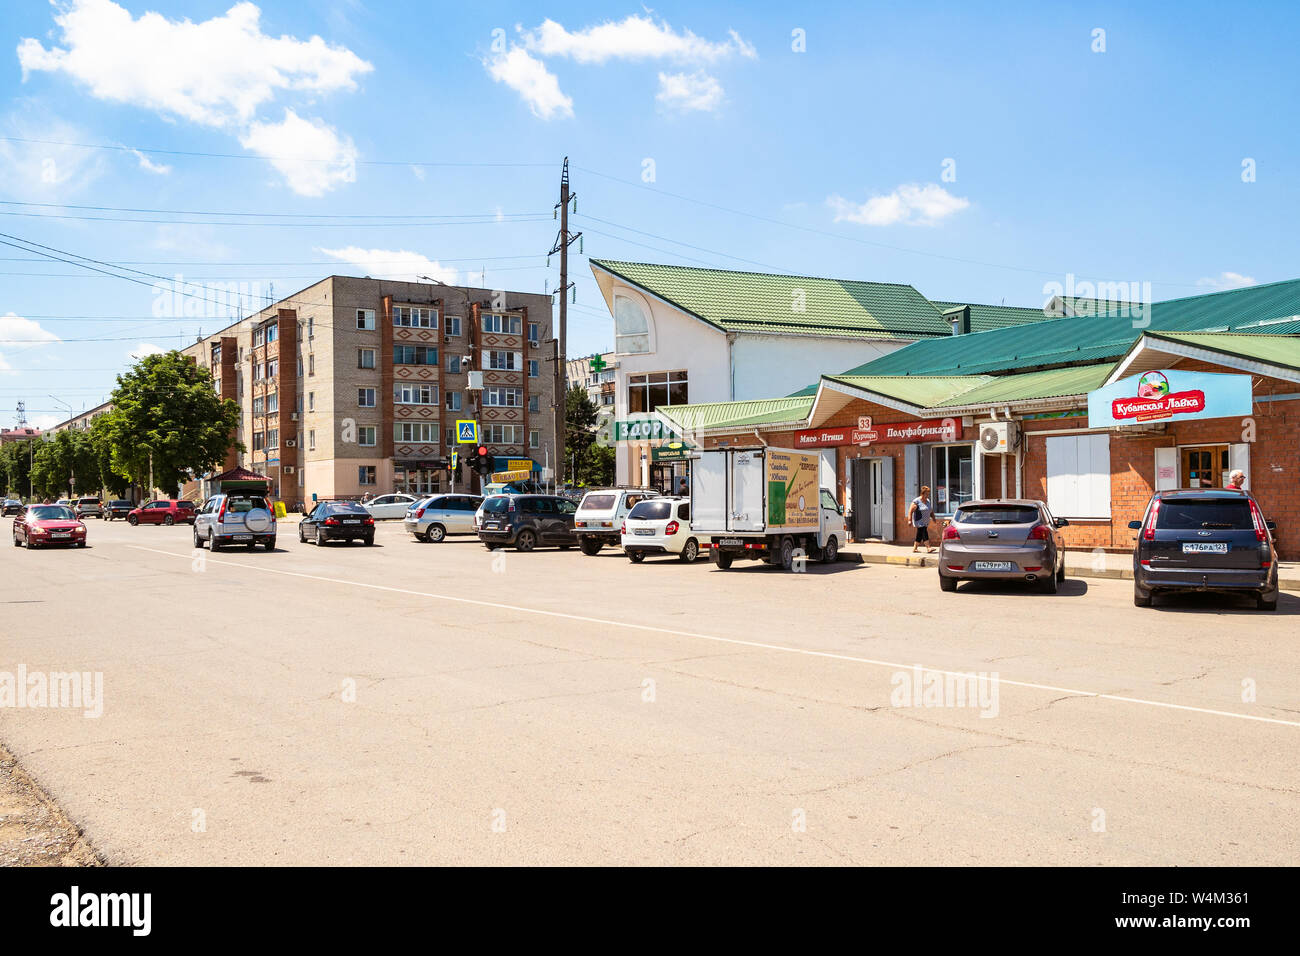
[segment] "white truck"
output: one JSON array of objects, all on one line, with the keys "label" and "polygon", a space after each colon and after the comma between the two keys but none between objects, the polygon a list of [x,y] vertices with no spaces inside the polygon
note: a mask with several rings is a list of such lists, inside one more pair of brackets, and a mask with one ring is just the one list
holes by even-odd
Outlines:
[{"label": "white truck", "polygon": [[751,449],[721,449],[700,451],[691,458],[691,528],[702,536],[710,536],[710,557],[720,569],[729,569],[736,558],[762,559],[770,565],[790,570],[800,554],[827,562],[834,562],[847,538],[845,520],[831,490],[819,486],[820,463],[819,454],[771,447]]}]

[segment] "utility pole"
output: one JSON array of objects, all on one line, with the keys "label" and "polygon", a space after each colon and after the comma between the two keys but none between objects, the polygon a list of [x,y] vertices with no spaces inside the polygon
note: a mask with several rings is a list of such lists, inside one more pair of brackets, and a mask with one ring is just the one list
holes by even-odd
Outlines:
[{"label": "utility pole", "polygon": [[[581,237],[581,233],[570,235],[568,227],[569,204],[572,199],[576,208],[576,194],[570,193],[569,162],[567,155],[563,163],[559,202],[555,205],[559,211],[560,229],[550,254],[560,254],[559,316],[557,334],[555,420],[556,467],[562,472],[565,458],[567,395],[567,376],[563,375],[567,358],[567,305],[571,286],[568,276],[568,246]],[[557,485],[563,478],[562,474],[557,477]]]}]

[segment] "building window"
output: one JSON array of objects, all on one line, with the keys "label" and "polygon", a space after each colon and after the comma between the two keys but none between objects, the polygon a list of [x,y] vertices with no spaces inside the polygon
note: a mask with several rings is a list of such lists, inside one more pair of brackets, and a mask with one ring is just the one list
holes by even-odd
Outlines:
[{"label": "building window", "polygon": [[253,381],[257,382],[262,381],[264,369],[262,363],[254,363],[252,367],[253,369]]},{"label": "building window", "polygon": [[1087,434],[1075,436],[1046,436],[1046,479],[1048,508],[1053,514],[1061,517],[1085,519],[1090,518],[1106,519],[1111,517],[1111,483],[1109,434]]},{"label": "building window", "polygon": [[438,328],[437,310],[427,308],[405,307],[395,307],[393,311],[393,326],[434,329]]},{"label": "building window", "polygon": [[314,354],[309,354],[308,359],[308,375],[315,375],[315,367]]},{"label": "building window", "polygon": [[376,366],[376,354],[374,349],[358,349],[358,367],[364,369],[374,369]]},{"label": "building window", "polygon": [[316,434],[314,429],[308,431],[308,450],[315,450],[316,444]]},{"label": "building window", "polygon": [[266,398],[266,413],[269,415],[278,413],[278,392],[270,393]]},{"label": "building window", "polygon": [[930,482],[935,515],[949,515],[955,512],[959,506],[974,497],[974,450],[971,444],[932,446],[930,450]]},{"label": "building window", "polygon": [[436,365],[438,361],[438,351],[436,347],[401,345],[393,345],[393,363],[405,365]]},{"label": "building window", "polygon": [[370,408],[376,407],[376,388],[358,388],[358,406]]},{"label": "building window", "polygon": [[483,403],[485,407],[522,407],[523,389],[514,387],[490,386],[484,389]]},{"label": "building window", "polygon": [[376,467],[372,465],[368,466],[358,466],[358,484],[364,486],[372,486],[376,484]]},{"label": "building window", "polygon": [[651,412],[660,406],[684,404],[688,403],[688,394],[687,371],[660,372],[629,376],[628,381],[628,409],[630,414]]},{"label": "building window", "polygon": [[436,405],[438,401],[438,387],[434,385],[404,385],[394,386],[394,403],[402,405]]},{"label": "building window", "polygon": [[370,310],[358,309],[356,312],[356,328],[359,330],[374,330],[376,327],[376,314],[375,310]]},{"label": "building window", "polygon": [[462,407],[461,392],[453,392],[449,391],[446,395],[446,408],[450,411],[461,411]]},{"label": "building window", "polygon": [[627,296],[615,295],[614,314],[616,330],[615,351],[622,354],[650,353],[649,319],[641,305]]},{"label": "building window", "polygon": [[501,350],[489,350],[487,355],[488,359],[487,368],[495,370],[519,370],[521,357],[519,353]]},{"label": "building window", "polygon": [[463,360],[461,356],[457,355],[449,355],[447,358],[447,369],[448,373],[457,374],[461,372]]},{"label": "building window", "polygon": [[523,433],[523,425],[484,424],[482,428],[484,443],[498,445],[518,445],[522,443]]},{"label": "building window", "polygon": [[265,342],[265,327],[259,327],[254,329],[252,337],[252,344],[254,348],[261,347]]},{"label": "building window", "polygon": [[275,450],[279,448],[278,439],[278,428],[268,430],[266,440],[266,446],[268,450]]},{"label": "building window", "polygon": [[445,331],[447,335],[457,336],[461,335],[461,316],[447,316],[445,320],[446,326]]},{"label": "building window", "polygon": [[252,450],[255,452],[264,450],[265,446],[265,437],[263,432],[259,431],[255,431],[253,434]]},{"label": "building window", "polygon": [[536,413],[540,412],[540,395],[531,395],[529,398],[528,409],[530,413]]},{"label": "building window", "polygon": [[436,444],[438,440],[437,425],[432,423],[421,423],[402,422],[394,424],[394,438],[396,442]]},{"label": "building window", "polygon": [[365,447],[373,447],[377,445],[377,428],[374,426],[360,426],[357,431],[358,437],[358,445]]},{"label": "building window", "polygon": [[308,411],[314,411],[315,407],[315,401],[314,392],[308,392]]},{"label": "building window", "polygon": [[307,337],[310,339],[314,338],[314,317],[308,317],[307,322]]},{"label": "building window", "polygon": [[530,345],[535,346],[539,345],[539,326],[537,322],[528,322],[528,340]]},{"label": "building window", "polygon": [[302,377],[304,371],[302,355],[298,355],[296,362],[296,374],[298,377]]},{"label": "building window", "polygon": [[541,431],[538,429],[529,429],[529,449],[539,449],[541,441]]},{"label": "building window", "polygon": [[540,364],[538,360],[528,360],[528,377],[535,378],[539,377],[540,368]]},{"label": "building window", "polygon": [[252,414],[256,417],[264,416],[264,399],[261,397],[254,397],[252,404]]},{"label": "building window", "polygon": [[275,378],[278,373],[278,360],[273,359],[268,361],[266,364],[266,378],[271,379]]},{"label": "building window", "polygon": [[444,441],[448,448],[452,448],[457,447],[456,435],[454,427],[446,427],[444,434]]},{"label": "building window", "polygon": [[482,318],[483,331],[487,333],[512,334],[520,334],[522,329],[522,320],[520,316],[495,313],[483,313]]}]

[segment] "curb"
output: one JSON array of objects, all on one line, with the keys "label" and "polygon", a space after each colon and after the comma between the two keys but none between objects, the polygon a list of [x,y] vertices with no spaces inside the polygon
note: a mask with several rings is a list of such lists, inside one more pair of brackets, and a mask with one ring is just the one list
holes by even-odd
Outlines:
[{"label": "curb", "polygon": [[[845,551],[840,553],[840,559],[860,563],[881,564],[917,568],[937,568],[936,555],[888,555],[870,554],[857,551]],[[1132,570],[1125,568],[1113,568],[1097,569],[1067,565],[1066,574],[1071,577],[1098,579],[1133,580]],[[1279,590],[1300,591],[1300,578],[1279,577]]]}]

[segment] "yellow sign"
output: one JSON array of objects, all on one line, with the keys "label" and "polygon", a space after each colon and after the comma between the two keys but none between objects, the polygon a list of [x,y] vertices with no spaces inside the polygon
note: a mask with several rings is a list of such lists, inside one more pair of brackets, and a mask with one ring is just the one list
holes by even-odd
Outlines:
[{"label": "yellow sign", "polygon": [[819,460],[817,455],[777,451],[769,449],[767,453],[768,523],[773,526],[801,526],[816,525],[819,520]]},{"label": "yellow sign", "polygon": [[533,463],[530,459],[507,459],[507,470],[512,472],[519,471],[526,471],[531,474]]},{"label": "yellow sign", "polygon": [[495,483],[502,483],[514,481],[521,481],[528,480],[532,473],[530,468],[525,470],[516,470],[492,473],[491,477],[491,481]]},{"label": "yellow sign", "polygon": [[277,520],[284,519],[287,517],[287,511],[286,506],[283,501],[276,501],[274,504],[274,515]]}]

